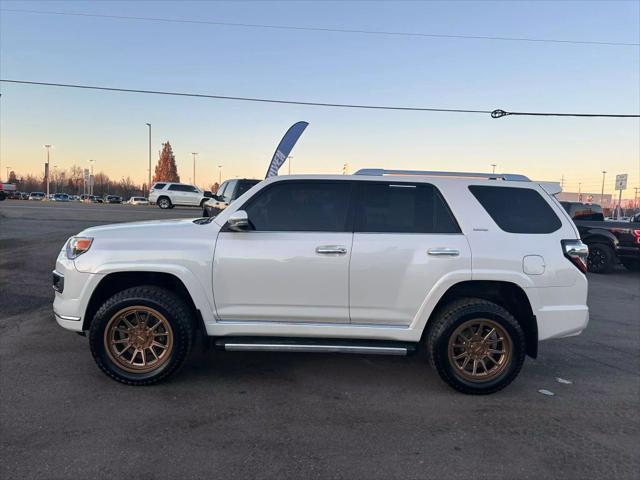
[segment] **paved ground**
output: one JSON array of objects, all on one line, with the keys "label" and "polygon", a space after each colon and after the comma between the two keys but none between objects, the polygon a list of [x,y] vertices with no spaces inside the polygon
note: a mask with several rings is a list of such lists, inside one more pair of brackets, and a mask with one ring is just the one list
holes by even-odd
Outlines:
[{"label": "paved ground", "polygon": [[[590,276],[591,323],[583,336],[542,343],[538,361],[528,359],[520,376],[507,390],[485,398],[457,394],[442,383],[420,355],[408,358],[340,355],[265,353],[197,353],[181,374],[167,384],[145,388],[125,387],[105,377],[92,362],[86,339],[58,328],[52,317],[50,275],[55,257],[67,237],[90,225],[143,219],[197,216],[196,209],[161,211],[157,208],[108,205],[48,204],[5,200],[0,207],[0,478],[139,478],[338,478],[359,479],[420,478],[640,478],[640,402],[640,275],[621,270],[606,276]],[[539,389],[552,390],[556,396],[541,396]],[[556,376],[573,381],[571,385],[557,383]]]}]

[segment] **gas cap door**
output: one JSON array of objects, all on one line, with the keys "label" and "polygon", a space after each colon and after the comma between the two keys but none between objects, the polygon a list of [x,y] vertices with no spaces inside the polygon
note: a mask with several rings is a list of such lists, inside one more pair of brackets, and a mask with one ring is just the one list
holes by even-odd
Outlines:
[{"label": "gas cap door", "polygon": [[523,258],[523,273],[530,275],[540,275],[544,274],[546,265],[542,256],[536,255],[528,255]]}]

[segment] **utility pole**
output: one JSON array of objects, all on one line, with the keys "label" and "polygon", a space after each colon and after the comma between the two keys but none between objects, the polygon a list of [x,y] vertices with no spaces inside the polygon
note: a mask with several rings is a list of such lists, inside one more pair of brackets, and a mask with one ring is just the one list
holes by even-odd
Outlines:
[{"label": "utility pole", "polygon": [[638,206],[637,198],[638,194],[639,187],[634,187],[634,208],[637,208]]},{"label": "utility pole", "polygon": [[151,124],[149,123],[145,123],[148,127],[149,132],[148,139],[148,174],[147,193],[147,197],[149,193],[151,185]]},{"label": "utility pole", "polygon": [[53,146],[50,144],[45,144],[44,147],[47,151],[47,159],[45,168],[46,184],[46,190],[47,200],[48,200],[50,192],[50,182],[49,180],[50,176],[49,172],[50,152],[50,148]]},{"label": "utility pole", "polygon": [[198,155],[198,152],[192,152],[193,158],[193,184],[196,185],[196,155]]},{"label": "utility pole", "polygon": [[601,194],[601,198],[600,203],[602,206],[603,202],[604,188],[605,181],[606,171],[602,171],[602,181]]},{"label": "utility pole", "polygon": [[579,193],[578,191],[579,196],[578,201],[581,202],[582,202],[581,186],[581,182],[578,183],[579,187]]},{"label": "utility pole", "polygon": [[287,157],[288,163],[288,174],[291,175],[291,165],[293,157],[294,156],[289,156]]},{"label": "utility pole", "polygon": [[492,168],[492,173],[495,173],[496,168],[497,164],[491,164]]},{"label": "utility pole", "polygon": [[564,175],[562,175],[561,178],[561,188],[563,191],[564,187]]},{"label": "utility pole", "polygon": [[221,179],[222,165],[218,165],[219,171],[219,180],[218,184],[220,187],[221,183]]}]

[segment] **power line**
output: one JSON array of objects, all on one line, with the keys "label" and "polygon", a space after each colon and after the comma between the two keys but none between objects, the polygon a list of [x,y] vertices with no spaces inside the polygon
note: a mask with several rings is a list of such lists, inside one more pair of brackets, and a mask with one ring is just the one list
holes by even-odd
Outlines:
[{"label": "power line", "polygon": [[493,110],[481,110],[453,108],[410,107],[374,105],[333,103],[287,100],[205,94],[167,91],[122,88],[77,84],[67,84],[9,79],[0,79],[0,82],[18,84],[82,89],[121,92],[202,98],[224,100],[266,103],[337,108],[366,109],[402,111],[433,112],[483,114],[490,114],[493,119],[511,115],[526,116],[601,117],[632,118],[640,118],[640,115],[620,114],[569,113],[531,112],[510,112],[499,109]]},{"label": "power line", "polygon": [[323,27],[245,23],[204,20],[117,15],[99,14],[79,12],[68,12],[16,9],[0,9],[0,11],[15,13],[87,17],[123,20],[130,20],[194,24],[248,28],[324,32],[405,37],[413,37],[453,39],[505,41],[513,41],[543,43],[614,46],[640,46],[640,43],[560,39],[524,37],[515,37],[480,35],[435,34],[431,33],[388,31],[357,29],[350,29]]}]

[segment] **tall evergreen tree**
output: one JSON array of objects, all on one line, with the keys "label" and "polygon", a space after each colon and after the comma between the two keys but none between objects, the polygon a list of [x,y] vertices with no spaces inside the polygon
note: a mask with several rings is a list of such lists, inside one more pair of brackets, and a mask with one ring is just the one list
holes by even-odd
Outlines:
[{"label": "tall evergreen tree", "polygon": [[169,141],[163,144],[163,148],[158,163],[155,168],[155,173],[153,178],[153,182],[161,181],[170,182],[180,182],[180,178],[177,172],[177,168],[173,151]]}]

